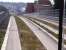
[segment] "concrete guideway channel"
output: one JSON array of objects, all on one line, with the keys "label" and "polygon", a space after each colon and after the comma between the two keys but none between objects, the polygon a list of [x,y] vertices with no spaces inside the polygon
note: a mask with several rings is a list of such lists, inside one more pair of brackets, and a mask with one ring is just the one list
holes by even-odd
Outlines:
[{"label": "concrete guideway channel", "polygon": [[23,17],[18,17],[25,22],[28,27],[32,30],[37,37],[47,49],[48,50],[58,50],[58,45],[56,41],[51,38],[48,34],[48,32],[45,32],[41,30],[32,22],[28,19]]},{"label": "concrete guideway channel", "polygon": [[[53,31],[56,32],[58,30],[55,30],[50,27],[49,27],[46,25],[36,20],[32,19],[33,20],[32,23],[34,21],[45,27],[49,29],[49,31],[50,29],[52,33]],[[52,37],[58,44],[58,39],[54,36],[53,35],[48,33],[49,36]],[[44,31],[44,29],[38,25],[36,23],[35,25],[37,26],[42,30]],[[66,40],[66,34],[64,34],[64,40]],[[64,50],[66,48],[66,44],[64,44]],[[51,29],[52,29],[53,30],[51,30]],[[55,34],[55,33],[54,32],[54,34]]]},{"label": "concrete guideway channel", "polygon": [[3,44],[1,48],[1,50],[21,50],[21,46],[19,37],[18,33],[18,29],[16,23],[14,16],[11,16],[9,22],[8,26],[4,40]]},{"label": "concrete guideway channel", "polygon": [[[43,23],[34,19],[30,19],[33,20],[41,25],[46,27],[47,28],[51,31],[55,33],[56,34],[60,33],[59,32],[58,27],[57,29],[50,27],[50,26]],[[66,41],[66,34],[64,32],[64,38]],[[49,21],[49,23],[50,23],[50,22]]]},{"label": "concrete guideway channel", "polygon": [[[58,28],[55,29],[55,28],[53,29],[51,27],[49,27],[49,25],[46,25],[43,23],[41,21],[48,22],[50,24],[54,25],[58,27],[58,23],[52,22],[52,21],[49,21],[45,19],[45,20],[42,19],[41,18],[33,18],[32,16],[31,19],[32,20],[47,28],[47,29],[49,29],[50,31],[54,32],[54,34],[58,33],[59,30],[58,30]],[[64,40],[66,40],[66,31],[64,31]],[[66,44],[64,44],[64,48],[66,48]],[[63,27],[66,30],[66,26]],[[54,39],[56,39],[56,37]],[[58,42],[57,40],[59,39],[56,40]],[[36,20],[36,19],[38,19]],[[40,20],[42,20],[40,21]],[[39,21],[38,20],[39,20]]]},{"label": "concrete guideway channel", "polygon": [[[56,21],[44,18],[33,16],[34,17],[29,16],[32,18],[34,18],[40,20],[45,21],[49,23],[51,23],[56,26],[58,27],[60,25],[58,23],[60,22]],[[66,29],[66,25],[63,25],[63,28]]]},{"label": "concrete guideway channel", "polygon": [[59,30],[58,32],[58,29],[55,29],[51,27],[50,26],[40,22],[41,21],[34,20],[36,19],[30,19],[38,23],[43,26],[44,26],[50,30],[51,31],[55,33],[56,34],[58,34]]}]

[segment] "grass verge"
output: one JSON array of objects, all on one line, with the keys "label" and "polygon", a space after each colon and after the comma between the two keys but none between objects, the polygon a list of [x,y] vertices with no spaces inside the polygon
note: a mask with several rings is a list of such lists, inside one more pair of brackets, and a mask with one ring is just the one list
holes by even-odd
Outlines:
[{"label": "grass verge", "polygon": [[5,33],[5,31],[0,31],[0,50],[2,45],[4,39]]},{"label": "grass verge", "polygon": [[3,21],[0,25],[0,49],[1,49],[4,39],[7,27],[8,26],[9,18],[7,18],[7,19]]},{"label": "grass verge", "polygon": [[10,17],[9,16],[5,18],[4,18],[0,24],[0,50],[1,50],[1,49],[4,39],[7,28],[9,21]]},{"label": "grass verge", "polygon": [[15,17],[18,28],[19,32],[20,39],[22,48],[22,50],[46,50],[46,48],[42,45],[40,41],[29,28],[25,23],[25,22],[20,19],[17,17]]}]

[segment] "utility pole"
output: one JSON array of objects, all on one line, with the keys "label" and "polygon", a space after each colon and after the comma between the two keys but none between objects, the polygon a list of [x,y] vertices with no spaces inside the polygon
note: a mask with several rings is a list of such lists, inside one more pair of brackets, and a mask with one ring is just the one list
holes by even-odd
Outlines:
[{"label": "utility pole", "polygon": [[62,37],[63,33],[63,26],[62,28],[63,24],[63,17],[64,13],[63,15],[64,11],[64,0],[59,0],[59,35],[58,39],[59,37],[58,46],[58,50],[63,50],[63,44],[62,46],[63,41],[62,43],[63,35]]}]

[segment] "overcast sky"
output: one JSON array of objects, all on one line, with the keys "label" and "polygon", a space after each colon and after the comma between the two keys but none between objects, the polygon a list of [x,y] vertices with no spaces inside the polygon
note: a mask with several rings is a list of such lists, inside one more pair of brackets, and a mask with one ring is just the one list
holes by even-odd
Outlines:
[{"label": "overcast sky", "polygon": [[54,0],[49,0],[52,4],[52,5],[56,4],[54,2]]},{"label": "overcast sky", "polygon": [[2,2],[24,2],[25,3],[30,2],[34,2],[34,0],[0,0]]},{"label": "overcast sky", "polygon": [[[30,2],[34,2],[36,0],[0,0],[2,2],[24,2],[25,3]],[[52,5],[54,5],[54,0],[48,0],[51,1]]]}]

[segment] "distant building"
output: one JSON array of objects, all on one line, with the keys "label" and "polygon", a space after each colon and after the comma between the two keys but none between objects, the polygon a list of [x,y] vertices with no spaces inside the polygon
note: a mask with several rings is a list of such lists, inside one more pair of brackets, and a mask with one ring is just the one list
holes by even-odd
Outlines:
[{"label": "distant building", "polygon": [[38,0],[38,2],[39,4],[50,5],[50,1],[48,0]]},{"label": "distant building", "polygon": [[37,0],[39,1],[35,1],[34,3],[27,3],[26,10],[27,13],[40,12],[44,11],[45,10],[52,9],[52,6],[50,1],[48,0]]},{"label": "distant building", "polygon": [[34,3],[27,3],[26,9],[26,13],[30,13],[34,12]]},{"label": "distant building", "polygon": [[48,0],[37,0],[39,1],[35,1],[35,6],[34,4],[35,10],[36,12],[40,12],[45,10],[52,9],[52,6],[50,1]]}]

